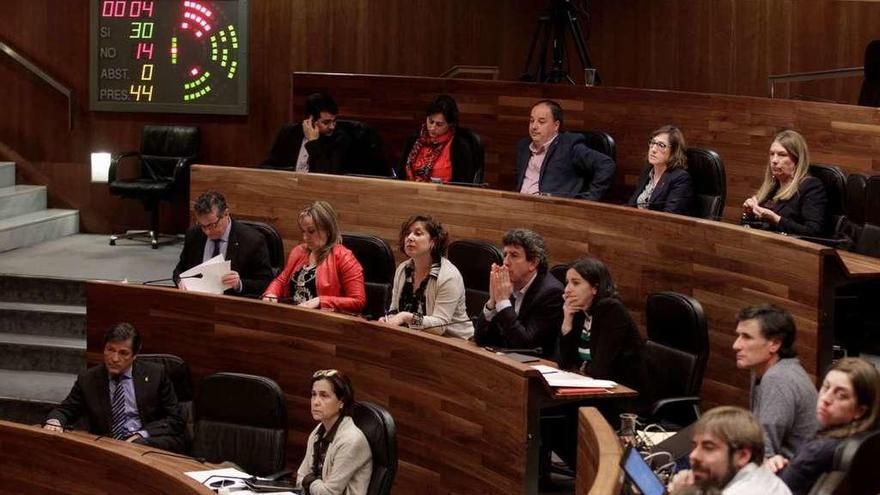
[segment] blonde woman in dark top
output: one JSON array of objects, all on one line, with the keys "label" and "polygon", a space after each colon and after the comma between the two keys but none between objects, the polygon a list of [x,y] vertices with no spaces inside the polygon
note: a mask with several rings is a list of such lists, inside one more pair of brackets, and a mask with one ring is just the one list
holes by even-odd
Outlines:
[{"label": "blonde woman in dark top", "polygon": [[824,188],[820,180],[808,174],[810,160],[807,144],[802,135],[792,130],[785,130],[776,135],[770,147],[768,162],[763,182],[755,195],[745,200],[743,204],[743,222],[754,227],[797,235],[818,236],[822,235],[825,227],[827,198]]}]

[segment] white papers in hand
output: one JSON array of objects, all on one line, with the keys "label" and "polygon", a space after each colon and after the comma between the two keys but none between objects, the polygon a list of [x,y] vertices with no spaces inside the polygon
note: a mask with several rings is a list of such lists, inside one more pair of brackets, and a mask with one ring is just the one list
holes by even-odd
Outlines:
[{"label": "white papers in hand", "polygon": [[[231,272],[231,262],[223,259],[223,255],[219,255],[180,274],[187,290],[191,291],[215,294],[221,294],[228,288],[223,285],[222,280],[223,276]],[[185,278],[199,274],[203,276],[200,278]]]},{"label": "white papers in hand", "polygon": [[590,378],[582,375],[561,370],[543,365],[533,365],[532,367],[540,372],[545,381],[552,387],[594,388],[612,388],[616,386],[616,382],[608,380],[602,380]]}]

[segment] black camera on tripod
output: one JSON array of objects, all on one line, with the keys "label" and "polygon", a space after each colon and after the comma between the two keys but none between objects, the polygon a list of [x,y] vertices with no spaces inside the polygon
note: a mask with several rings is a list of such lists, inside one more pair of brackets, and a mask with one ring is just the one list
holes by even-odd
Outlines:
[{"label": "black camera on tripod", "polygon": [[[586,0],[549,0],[549,4],[539,15],[529,50],[524,71],[519,80],[525,81],[576,84],[569,71],[568,36],[570,35],[575,47],[582,69],[593,68],[587,49],[584,33],[580,25],[579,16],[589,18]],[[598,71],[595,76],[595,84],[601,83]],[[533,62],[537,58],[537,66],[532,70]]]}]

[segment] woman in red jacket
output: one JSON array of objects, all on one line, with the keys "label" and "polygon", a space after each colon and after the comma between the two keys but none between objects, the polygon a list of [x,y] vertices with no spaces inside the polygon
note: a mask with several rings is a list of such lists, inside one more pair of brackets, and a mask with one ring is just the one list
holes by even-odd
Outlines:
[{"label": "woman in red jacket", "polygon": [[281,299],[306,308],[321,309],[352,313],[360,313],[366,304],[365,286],[362,267],[351,251],[342,245],[336,212],[328,202],[316,201],[299,213],[298,222],[302,235],[303,243],[292,249],[283,272],[271,282],[263,295],[263,300],[275,302]]}]

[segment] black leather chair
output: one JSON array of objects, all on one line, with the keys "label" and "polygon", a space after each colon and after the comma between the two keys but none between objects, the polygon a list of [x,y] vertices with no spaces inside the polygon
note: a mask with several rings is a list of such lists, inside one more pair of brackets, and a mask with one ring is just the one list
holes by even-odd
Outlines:
[{"label": "black leather chair", "polygon": [[645,358],[651,373],[651,385],[654,402],[647,413],[651,421],[682,427],[699,418],[700,391],[709,355],[708,327],[703,309],[698,301],[688,296],[673,292],[661,292],[648,295],[646,303],[646,323],[648,338],[645,347]]},{"label": "black leather chair", "polygon": [[873,494],[880,493],[880,477],[876,476],[877,459],[880,458],[880,431],[869,431],[857,434],[843,441],[836,449],[833,464],[833,470],[819,479],[810,491],[810,495],[817,494],[840,495]]},{"label": "black leather chair", "polygon": [[385,160],[381,138],[375,129],[363,122],[355,120],[338,119],[336,125],[337,129],[348,134],[352,139],[352,144],[348,154],[350,162],[346,164],[346,174],[352,174],[382,176],[392,176],[391,168]]},{"label": "black leather chair", "polygon": [[825,236],[830,237],[834,235],[834,227],[840,222],[845,210],[845,203],[847,176],[839,167],[833,165],[821,164],[811,164],[809,167],[809,174],[819,179],[823,184],[828,200],[826,208],[825,227]]},{"label": "black leather chair", "polygon": [[880,106],[880,40],[873,40],[866,46],[864,58],[864,78],[859,96],[858,105],[865,106],[875,107]]},{"label": "black leather chair", "polygon": [[223,372],[208,376],[200,384],[195,403],[195,432],[192,450],[193,457],[201,457],[213,463],[228,461],[233,462],[252,475],[264,476],[284,470],[287,435],[287,414],[284,394],[275,381],[265,377],[244,374]]},{"label": "black leather chair", "polygon": [[186,425],[186,440],[188,446],[193,437],[193,388],[190,370],[189,366],[183,359],[178,356],[170,354],[138,354],[137,359],[141,361],[155,363],[163,366],[168,377],[172,383],[179,406]]},{"label": "black leather chair", "polygon": [[566,279],[566,273],[573,263],[565,263],[552,266],[549,271],[558,280],[565,286],[567,282]]},{"label": "black leather chair", "polygon": [[479,134],[470,129],[461,127],[456,130],[456,139],[460,139],[468,141],[474,153],[474,160],[475,168],[473,178],[471,182],[474,184],[482,184],[484,179],[485,159],[485,153],[483,141]]},{"label": "black leather chair", "polygon": [[351,250],[362,266],[364,273],[365,286],[367,298],[367,304],[363,312],[368,317],[375,319],[384,315],[391,302],[391,291],[393,284],[393,278],[396,266],[391,248],[384,240],[371,234],[351,233],[343,233],[343,245]]},{"label": "black leather chair", "polygon": [[720,221],[722,216],[726,199],[726,176],[724,164],[717,152],[709,149],[693,148],[687,148],[686,153],[688,171],[692,180],[694,195],[693,209],[692,216],[711,220]]},{"label": "black leather chair", "polygon": [[589,148],[602,153],[609,157],[616,162],[616,144],[611,135],[603,131],[595,130],[578,130],[573,132],[581,133],[586,139],[586,143]]},{"label": "black leather chair", "polygon": [[499,265],[503,263],[503,255],[501,250],[493,244],[482,240],[463,239],[451,243],[448,248],[447,258],[461,272],[466,290],[466,304],[468,316],[475,316],[479,314],[489,297],[489,274],[493,263]]},{"label": "black leather chair", "polygon": [[266,242],[269,254],[270,265],[274,275],[278,275],[283,269],[286,261],[285,256],[283,241],[279,232],[271,225],[260,221],[244,220],[236,220],[253,228],[262,234]]},{"label": "black leather chair", "polygon": [[387,495],[391,493],[398,465],[396,433],[396,427],[393,417],[382,407],[369,402],[355,402],[351,415],[355,424],[364,434],[370,445],[372,456],[372,474],[367,495]]},{"label": "black leather chair", "polygon": [[[143,128],[140,150],[117,154],[112,157],[108,175],[109,188],[112,195],[141,200],[150,215],[150,231],[135,231],[110,236],[110,245],[114,245],[118,239],[128,239],[151,243],[152,248],[158,248],[159,244],[176,241],[176,237],[160,236],[159,231],[159,205],[161,201],[171,201],[179,196],[186,197],[189,189],[189,166],[198,158],[200,139],[199,128],[193,127],[147,125]],[[123,161],[129,159],[138,161],[141,169],[136,177],[122,178],[119,169]]]}]

